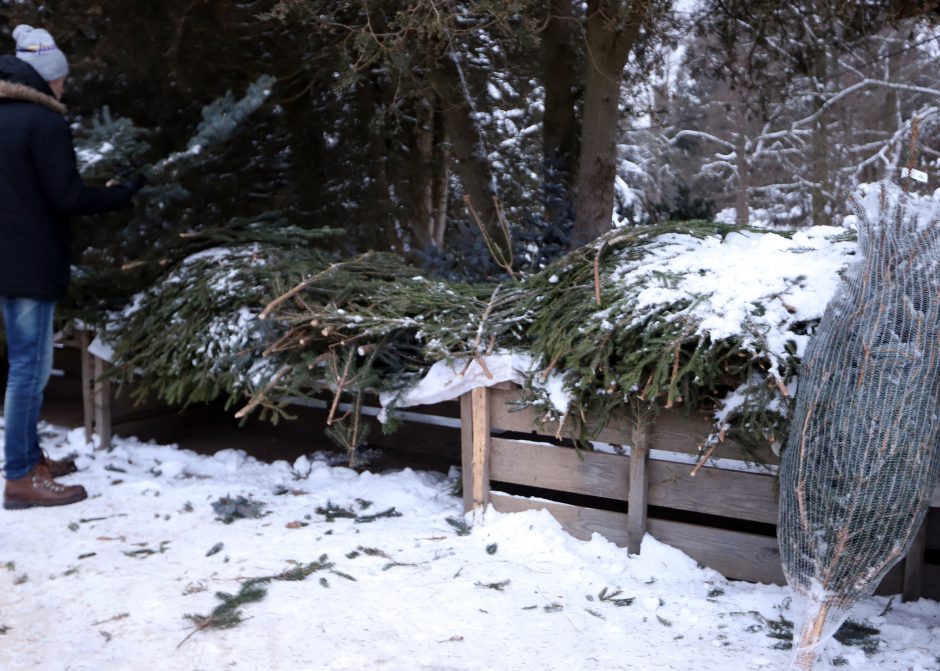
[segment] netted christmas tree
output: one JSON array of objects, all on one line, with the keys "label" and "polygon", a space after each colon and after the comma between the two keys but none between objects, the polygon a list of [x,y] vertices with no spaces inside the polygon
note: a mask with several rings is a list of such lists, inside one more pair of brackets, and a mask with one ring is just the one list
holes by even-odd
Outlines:
[{"label": "netted christmas tree", "polygon": [[802,362],[797,401],[781,471],[778,535],[786,578],[805,606],[803,623],[796,628],[794,668],[812,669],[822,648],[856,602],[871,595],[889,569],[905,556],[926,514],[932,491],[940,475],[940,407],[940,224],[935,220],[922,227],[906,210],[906,195],[882,190],[879,207],[859,210],[859,260],[849,271],[842,286],[831,301]]}]

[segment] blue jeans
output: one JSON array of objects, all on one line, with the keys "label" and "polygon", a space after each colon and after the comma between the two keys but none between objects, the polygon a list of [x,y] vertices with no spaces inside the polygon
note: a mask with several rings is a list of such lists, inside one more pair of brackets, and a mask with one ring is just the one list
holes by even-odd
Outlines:
[{"label": "blue jeans", "polygon": [[7,479],[18,479],[28,474],[41,459],[37,429],[44,390],[51,372],[53,348],[53,318],[56,302],[19,298],[0,298],[0,303],[7,340],[9,368],[4,406],[5,460],[5,475]]}]

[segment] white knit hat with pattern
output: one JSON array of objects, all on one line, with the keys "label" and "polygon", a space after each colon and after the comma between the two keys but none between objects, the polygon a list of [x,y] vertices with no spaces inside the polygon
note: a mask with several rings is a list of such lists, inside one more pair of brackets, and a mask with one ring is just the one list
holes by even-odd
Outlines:
[{"label": "white knit hat with pattern", "polygon": [[28,63],[47,81],[53,81],[69,75],[69,67],[65,55],[60,51],[51,35],[45,29],[35,29],[25,24],[17,26],[13,32],[13,37],[16,41],[16,57]]}]

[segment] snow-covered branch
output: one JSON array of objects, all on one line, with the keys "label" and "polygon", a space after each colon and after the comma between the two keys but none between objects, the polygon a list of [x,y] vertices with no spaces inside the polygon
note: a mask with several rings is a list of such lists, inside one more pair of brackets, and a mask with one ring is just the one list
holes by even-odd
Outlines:
[{"label": "snow-covered branch", "polygon": [[870,86],[875,86],[895,90],[919,93],[940,97],[940,89],[925,87],[909,84],[867,78],[861,81],[849,86],[830,97],[812,114],[794,122],[793,127],[805,126],[814,122],[838,102],[852,94]]},{"label": "snow-covered branch", "polygon": [[702,139],[719,144],[728,149],[734,150],[734,144],[710,133],[702,131],[685,129],[680,131],[671,138],[668,143],[672,147],[678,140],[689,137]]}]

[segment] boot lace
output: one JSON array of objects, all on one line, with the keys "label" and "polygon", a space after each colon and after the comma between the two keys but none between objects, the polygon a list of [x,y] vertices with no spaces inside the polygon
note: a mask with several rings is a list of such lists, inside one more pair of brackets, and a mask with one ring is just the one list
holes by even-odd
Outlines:
[{"label": "boot lace", "polygon": [[36,488],[44,489],[53,493],[59,494],[65,491],[65,486],[52,480],[39,475],[34,475],[32,481],[33,487]]}]

